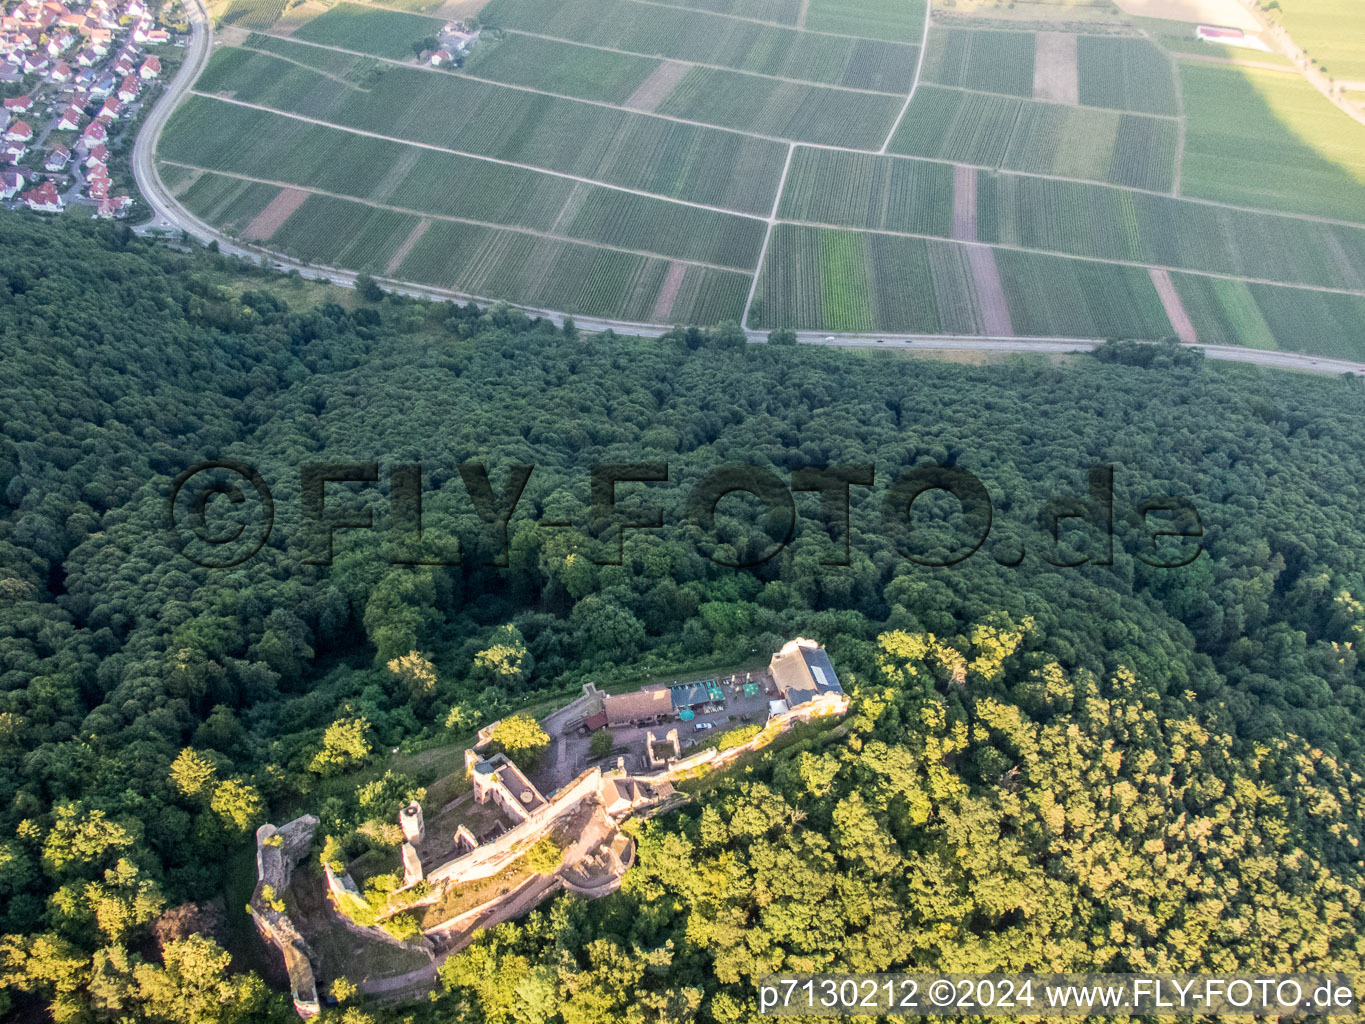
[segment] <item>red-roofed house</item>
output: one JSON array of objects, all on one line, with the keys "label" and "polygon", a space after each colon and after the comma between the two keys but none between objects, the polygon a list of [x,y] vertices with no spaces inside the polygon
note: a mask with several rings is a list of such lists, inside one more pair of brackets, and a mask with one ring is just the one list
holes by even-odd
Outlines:
[{"label": "red-roofed house", "polygon": [[85,129],[82,134],[81,138],[87,146],[93,146],[104,143],[107,138],[107,131],[103,123],[96,121],[92,121]]},{"label": "red-roofed house", "polygon": [[52,172],[59,172],[65,169],[70,159],[70,151],[65,145],[57,144],[52,147],[44,166],[45,170]]},{"label": "red-roofed house", "polygon": [[84,119],[82,110],[73,104],[65,110],[58,121],[56,126],[59,131],[79,130]]},{"label": "red-roofed house", "polygon": [[51,182],[46,182],[36,188],[22,195],[22,199],[34,212],[60,212],[63,208],[63,201],[55,185]]},{"label": "red-roofed house", "polygon": [[120,85],[117,96],[120,101],[126,103],[132,102],[136,97],[139,91],[140,81],[135,75],[129,75],[125,77]]},{"label": "red-roofed house", "polygon": [[90,148],[85,160],[85,166],[92,169],[96,167],[104,168],[107,163],[109,154],[107,146],[100,144]]},{"label": "red-roofed house", "polygon": [[107,199],[112,182],[108,176],[102,177],[93,177],[88,180],[87,185],[87,191],[90,198],[99,200]]},{"label": "red-roofed house", "polygon": [[4,140],[14,142],[29,142],[33,137],[34,133],[32,127],[22,120],[17,120],[7,128],[3,136]]},{"label": "red-roofed house", "polygon": [[146,57],[138,72],[143,79],[151,79],[155,78],[159,75],[161,68],[159,58],[154,55]]},{"label": "red-roofed house", "polygon": [[108,198],[100,202],[96,212],[99,217],[108,218],[122,216],[133,201],[130,196],[119,196]]},{"label": "red-roofed house", "polygon": [[24,112],[32,108],[33,100],[31,96],[21,96],[19,97],[7,98],[3,100],[3,106],[5,110],[15,112]]},{"label": "red-roofed house", "polygon": [[0,199],[10,199],[22,189],[26,181],[22,173],[11,168],[0,172]]},{"label": "red-roofed house", "polygon": [[106,116],[117,119],[122,108],[122,104],[116,96],[110,96],[105,100],[99,115],[100,119]]},{"label": "red-roofed house", "polygon": [[27,151],[27,147],[24,143],[18,142],[7,142],[0,151],[0,162],[17,165],[24,157]]},{"label": "red-roofed house", "polygon": [[60,83],[64,83],[70,80],[72,76],[72,70],[69,65],[64,61],[59,61],[53,68],[50,77],[53,82]]}]

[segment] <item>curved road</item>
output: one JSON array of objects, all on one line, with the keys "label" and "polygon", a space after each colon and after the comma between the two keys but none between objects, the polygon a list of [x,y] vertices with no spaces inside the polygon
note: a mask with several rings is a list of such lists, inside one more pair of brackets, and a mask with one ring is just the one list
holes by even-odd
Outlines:
[{"label": "curved road", "polygon": [[[135,180],[154,217],[136,229],[139,233],[184,231],[206,244],[217,240],[221,252],[257,261],[268,261],[280,271],[297,270],[301,275],[345,287],[354,287],[357,273],[341,269],[306,265],[260,248],[240,245],[185,209],[165,186],[156,168],[154,152],[161,133],[175,108],[202,72],[211,54],[213,36],[212,25],[201,0],[185,0],[191,33],[184,62],[145,121],[135,141],[131,161]],[[1053,354],[1093,350],[1102,339],[1056,338],[999,338],[947,335],[841,334],[809,331],[797,333],[799,342],[832,346],[903,348],[907,346],[933,351],[972,351]],[[1199,345],[1209,358],[1295,370],[1333,374],[1352,372],[1365,375],[1365,363],[1319,357],[1298,353],[1214,345]],[[399,294],[442,301],[473,301],[492,304],[494,299],[380,277],[375,279]],[[593,331],[611,330],[642,337],[657,337],[670,330],[672,326],[586,317],[572,317],[581,330]],[[559,325],[567,315],[558,311],[519,306],[529,314],[544,317]],[[751,342],[764,341],[766,332],[745,330]]]}]

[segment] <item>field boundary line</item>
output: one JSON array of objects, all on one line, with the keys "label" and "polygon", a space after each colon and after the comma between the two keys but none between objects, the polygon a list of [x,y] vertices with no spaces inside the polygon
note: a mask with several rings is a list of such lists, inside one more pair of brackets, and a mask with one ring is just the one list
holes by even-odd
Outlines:
[{"label": "field boundary line", "polygon": [[293,59],[278,53],[271,51],[249,46],[244,43],[235,47],[247,52],[259,54],[286,62],[313,72],[334,81],[339,84],[358,92],[368,92],[373,91],[361,87],[347,81],[342,77]]},{"label": "field boundary line", "polygon": [[[669,9],[711,17],[717,17],[812,35],[874,42],[888,45],[911,46],[915,44],[896,40],[885,40],[874,37],[807,29],[768,20],[758,19],[656,0],[623,0],[628,2]],[[372,7],[404,14],[442,24],[446,19],[400,7],[368,0],[344,0],[363,7]],[[514,31],[501,26],[489,26],[508,32]]]},{"label": "field boundary line", "polygon": [[1112,257],[1089,256],[1011,243],[987,242],[968,243],[937,235],[888,229],[867,228],[805,220],[780,220],[782,224],[826,230],[847,231],[933,241],[953,245],[985,245],[991,248],[1079,261],[1124,266],[1146,270],[1157,269],[1171,273],[1192,275],[1268,286],[1279,287],[1365,298],[1365,289],[1338,288],[1329,286],[1298,283],[1206,270],[1128,260]]},{"label": "field boundary line", "polygon": [[[606,182],[583,176],[508,160],[342,125],[258,104],[190,89],[190,94],[219,102],[227,103],[360,136],[375,138],[401,145],[412,146],[503,166],[512,167],[634,195],[751,220],[767,221],[763,214],[652,193],[645,190]],[[163,162],[172,162],[163,158]]]},{"label": "field boundary line", "polygon": [[1024,101],[1051,107],[1060,107],[1070,110],[1095,110],[1136,117],[1166,120],[1180,120],[1181,114],[1162,114],[1083,104],[1070,104],[1014,94],[932,82],[925,82],[927,86],[937,89],[943,89]]},{"label": "field boundary line", "polygon": [[887,40],[874,37],[799,28],[777,22],[691,7],[685,7],[679,4],[661,2],[661,0],[623,0],[623,2],[682,11],[713,17],[759,25],[816,36],[874,42],[885,45],[902,46],[912,46],[916,44],[895,40]]},{"label": "field boundary line", "polygon": [[[637,116],[648,117],[785,145],[802,140],[778,136],[650,111],[645,111],[611,102],[572,96],[535,87],[499,81],[460,71],[452,73],[434,67],[370,55],[342,48],[299,41],[303,44],[353,55],[366,57],[412,71],[421,71],[449,78],[460,78],[496,88],[503,88],[547,97],[569,102],[610,109]],[[835,89],[839,91],[856,91],[794,80],[789,83],[814,89]],[[886,97],[893,97],[899,94],[862,92],[862,94]],[[836,147],[858,152],[873,152],[852,147]],[[285,58],[280,58],[289,63],[308,68]],[[278,56],[268,51],[252,51],[263,52],[268,56]],[[717,68],[715,70],[727,71],[733,69]]]},{"label": "field boundary line", "polygon": [[789,148],[785,163],[779,180],[772,210],[768,219],[764,237],[757,264],[755,268],[744,307],[741,314],[741,327],[746,327],[759,279],[763,269],[773,229],[777,222],[777,218],[786,181],[797,144],[793,143]]},{"label": "field boundary line", "polygon": [[1161,48],[1166,53],[1170,67],[1175,93],[1179,118],[1177,129],[1177,149],[1173,169],[1174,170],[1171,195],[1180,196],[1187,134],[1187,119],[1184,101],[1184,93],[1182,79],[1178,62],[1174,54]]},{"label": "field boundary line", "polygon": [[653,258],[720,271],[743,274],[749,273],[748,268],[717,264],[699,260],[669,255],[649,250],[640,250],[513,225],[502,224],[395,205],[298,184],[229,171],[215,170],[199,165],[170,160],[161,160],[163,164],[225,177],[309,193],[369,207],[416,217],[465,224],[493,230],[523,234],[550,240],[621,252],[647,258]]},{"label": "field boundary line", "polygon": [[801,5],[798,13],[797,22],[795,26],[798,30],[805,31],[805,23],[809,10],[810,4],[810,0],[801,0]]},{"label": "field boundary line", "polygon": [[900,92],[866,89],[777,75],[724,65],[706,63],[684,58],[668,57],[586,42],[520,29],[502,29],[505,33],[622,55],[652,60],[673,61],[703,68],[777,81],[789,84],[809,86],[859,94],[892,97],[900,97]]},{"label": "field boundary line", "polygon": [[906,114],[910,106],[921,79],[932,13],[932,0],[925,0],[925,8],[924,23],[915,72],[909,92],[901,109],[890,129],[878,153],[886,155],[890,143]]}]

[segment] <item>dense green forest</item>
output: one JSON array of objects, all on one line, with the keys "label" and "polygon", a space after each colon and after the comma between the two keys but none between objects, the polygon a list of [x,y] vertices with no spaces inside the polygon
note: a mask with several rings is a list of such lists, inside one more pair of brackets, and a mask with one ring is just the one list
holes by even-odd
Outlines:
[{"label": "dense green forest", "polygon": [[[521,922],[501,926],[442,967],[443,997],[420,1007],[349,1006],[335,1019],[497,1022],[729,1022],[758,1019],[752,980],[770,970],[1363,969],[1361,824],[1365,527],[1359,522],[1365,392],[1360,381],[1207,366],[1191,352],[1120,344],[1059,366],[1039,359],[976,367],[786,345],[748,346],[734,330],[680,330],[658,341],[582,334],[502,309],[418,302],[375,292],[309,309],[308,285],[215,256],[156,247],[117,227],[43,223],[0,218],[0,594],[0,1019],[74,1021],[287,1021],[287,1001],[250,971],[230,971],[209,907],[260,822],[295,812],[345,771],[389,748],[441,741],[550,694],[682,668],[746,663],[800,633],[823,641],[855,699],[845,730],[814,736],[720,780],[685,810],[647,823],[623,891],[590,904],[562,896]],[[274,526],[258,555],[230,568],[202,568],[182,554],[166,508],[176,477],[206,458],[253,465],[275,496]],[[906,469],[963,468],[990,488],[995,520],[980,552],[945,569],[906,557],[881,517],[888,486]],[[803,467],[874,467],[875,483],[852,486],[849,531],[804,492],[792,543],[750,569],[782,534],[747,497],[727,497],[713,527],[689,518],[688,493],[706,473],[734,463],[767,469],[788,485]],[[593,464],[667,462],[668,481],[616,485],[627,519],[657,506],[662,528],[626,531],[621,565],[610,565],[611,538],[588,536]],[[1155,568],[1128,509],[1154,493],[1187,499],[1203,524],[1202,553],[1184,568]],[[335,531],[333,564],[321,565],[300,482],[304,463],[377,463],[376,482],[326,485],[329,515],[373,514],[375,529]],[[1035,521],[1050,500],[1085,494],[1093,465],[1114,466],[1115,555],[1077,519],[1053,548]],[[933,491],[915,503],[921,552],[955,551],[969,525],[953,500]],[[533,466],[503,542],[468,496],[478,463],[496,500],[516,466]],[[422,538],[392,513],[393,466],[422,465]],[[416,650],[420,672],[386,668]],[[219,498],[213,514],[251,516]]]}]

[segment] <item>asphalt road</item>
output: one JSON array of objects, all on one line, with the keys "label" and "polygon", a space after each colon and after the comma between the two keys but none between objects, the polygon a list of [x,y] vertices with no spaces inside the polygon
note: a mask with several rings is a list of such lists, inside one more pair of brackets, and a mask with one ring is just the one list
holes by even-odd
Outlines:
[{"label": "asphalt road", "polygon": [[[153,219],[135,229],[140,233],[187,233],[206,244],[217,240],[221,252],[258,261],[264,258],[281,271],[297,270],[304,277],[353,288],[357,274],[351,271],[301,264],[265,250],[238,244],[186,210],[165,187],[158,175],[153,157],[157,141],[171,114],[206,66],[212,49],[212,25],[201,0],[185,0],[191,31],[184,62],[148,116],[133,146],[132,167],[140,192],[152,210]],[[798,342],[839,347],[893,348],[910,346],[930,351],[1007,352],[1052,354],[1093,350],[1102,339],[1052,338],[991,338],[946,335],[833,334],[798,331]],[[1352,362],[1297,353],[1215,345],[1200,345],[1208,358],[1325,374],[1365,373],[1365,362]],[[591,332],[612,331],[642,337],[657,337],[671,330],[670,326],[574,316],[578,328]],[[420,298],[491,303],[493,299],[379,277],[375,279],[396,293]],[[522,306],[528,314],[542,316],[559,325],[566,317],[562,312]],[[764,341],[767,332],[746,330],[751,342]]]}]

